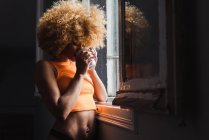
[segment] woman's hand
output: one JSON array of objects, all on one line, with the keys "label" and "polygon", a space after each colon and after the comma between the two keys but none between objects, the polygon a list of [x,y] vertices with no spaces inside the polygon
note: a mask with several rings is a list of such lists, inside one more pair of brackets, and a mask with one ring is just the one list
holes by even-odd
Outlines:
[{"label": "woman's hand", "polygon": [[88,70],[88,66],[89,64],[95,57],[91,51],[85,50],[80,50],[78,54],[76,56],[76,65],[77,69],[76,73],[79,74],[85,75]]}]

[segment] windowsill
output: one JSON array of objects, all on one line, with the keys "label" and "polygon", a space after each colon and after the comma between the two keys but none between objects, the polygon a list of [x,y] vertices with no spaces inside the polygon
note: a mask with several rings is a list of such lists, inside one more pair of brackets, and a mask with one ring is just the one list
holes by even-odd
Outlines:
[{"label": "windowsill", "polygon": [[132,131],[136,132],[135,121],[135,115],[133,110],[126,108],[122,108],[119,106],[112,105],[112,103],[110,102],[96,102],[97,109],[96,111],[97,115],[97,119],[100,121],[111,124],[111,125],[119,127]]}]

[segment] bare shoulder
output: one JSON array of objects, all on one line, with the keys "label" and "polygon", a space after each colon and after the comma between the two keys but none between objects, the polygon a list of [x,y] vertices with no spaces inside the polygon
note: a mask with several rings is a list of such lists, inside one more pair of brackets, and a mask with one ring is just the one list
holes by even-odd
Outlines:
[{"label": "bare shoulder", "polygon": [[49,62],[50,61],[45,60],[42,60],[38,61],[35,65],[35,82],[39,90],[40,94],[48,97],[52,95],[59,95],[57,83],[55,74],[53,70],[53,68]]},{"label": "bare shoulder", "polygon": [[40,60],[35,64],[35,68],[37,72],[49,70],[55,71],[54,70],[52,66],[49,62],[50,61],[44,60]]},{"label": "bare shoulder", "polygon": [[35,65],[35,75],[36,79],[40,79],[49,77],[54,76],[55,72],[54,74],[54,70],[50,63],[46,60],[42,60],[38,61]]},{"label": "bare shoulder", "polygon": [[46,60],[38,60],[40,61],[36,62],[35,67],[37,69],[39,69],[50,68],[50,65],[48,61]]}]

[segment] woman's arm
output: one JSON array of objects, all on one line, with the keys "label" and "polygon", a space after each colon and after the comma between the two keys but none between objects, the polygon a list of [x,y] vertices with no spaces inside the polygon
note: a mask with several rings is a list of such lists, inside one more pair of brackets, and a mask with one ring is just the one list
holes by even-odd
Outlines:
[{"label": "woman's arm", "polygon": [[95,69],[91,69],[93,70],[89,70],[88,73],[89,73],[94,85],[94,91],[95,89],[94,96],[95,97],[97,101],[106,102],[107,100],[107,94],[106,89],[103,83],[99,77]]},{"label": "woman's arm", "polygon": [[74,77],[71,81],[66,91],[61,95],[61,94],[58,87],[55,74],[55,71],[49,62],[45,61],[40,61],[36,64],[35,75],[35,80],[40,93],[44,102],[55,117],[58,118],[65,120],[71,111],[74,105],[77,100],[81,90],[81,88],[83,84],[84,75],[86,74],[88,67],[90,55],[87,53],[82,53],[80,57],[76,57],[76,73]]},{"label": "woman's arm", "polygon": [[[94,98],[96,98],[96,100],[103,102],[105,102],[107,99],[107,94],[106,89],[103,83],[99,77],[95,69],[95,68],[91,69],[87,72],[89,73],[94,85],[94,90],[95,90],[94,94]],[[97,58],[97,53],[95,49],[90,49],[91,58],[94,59],[95,63],[97,63],[98,57]]]},{"label": "woman's arm", "polygon": [[35,77],[36,83],[40,93],[44,102],[52,113],[56,118],[63,119],[65,120],[71,111],[73,106],[75,103],[80,93],[81,88],[83,83],[83,78],[84,76],[82,74],[76,73],[74,77],[70,83],[65,93],[61,95],[61,94],[58,87],[56,79],[55,74],[51,65],[46,61],[40,61],[36,64]]}]

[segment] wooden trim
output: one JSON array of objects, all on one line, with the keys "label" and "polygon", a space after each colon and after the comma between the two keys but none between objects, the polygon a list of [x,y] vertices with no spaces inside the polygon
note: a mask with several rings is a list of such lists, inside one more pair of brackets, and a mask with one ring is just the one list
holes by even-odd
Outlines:
[{"label": "wooden trim", "polygon": [[122,108],[119,106],[115,106],[108,104],[105,105],[104,103],[102,104],[97,104],[97,108],[96,113],[97,113],[96,118],[100,121],[111,124],[111,125],[123,128],[127,130],[129,130],[133,132],[136,132],[136,125],[137,127],[135,120],[135,116],[134,111],[130,109],[126,109]]},{"label": "wooden trim", "polygon": [[156,92],[163,91],[166,89],[164,88],[159,88],[151,89],[152,88],[148,89],[136,90],[123,90],[117,91],[117,94],[128,93],[134,93],[147,92]]}]

